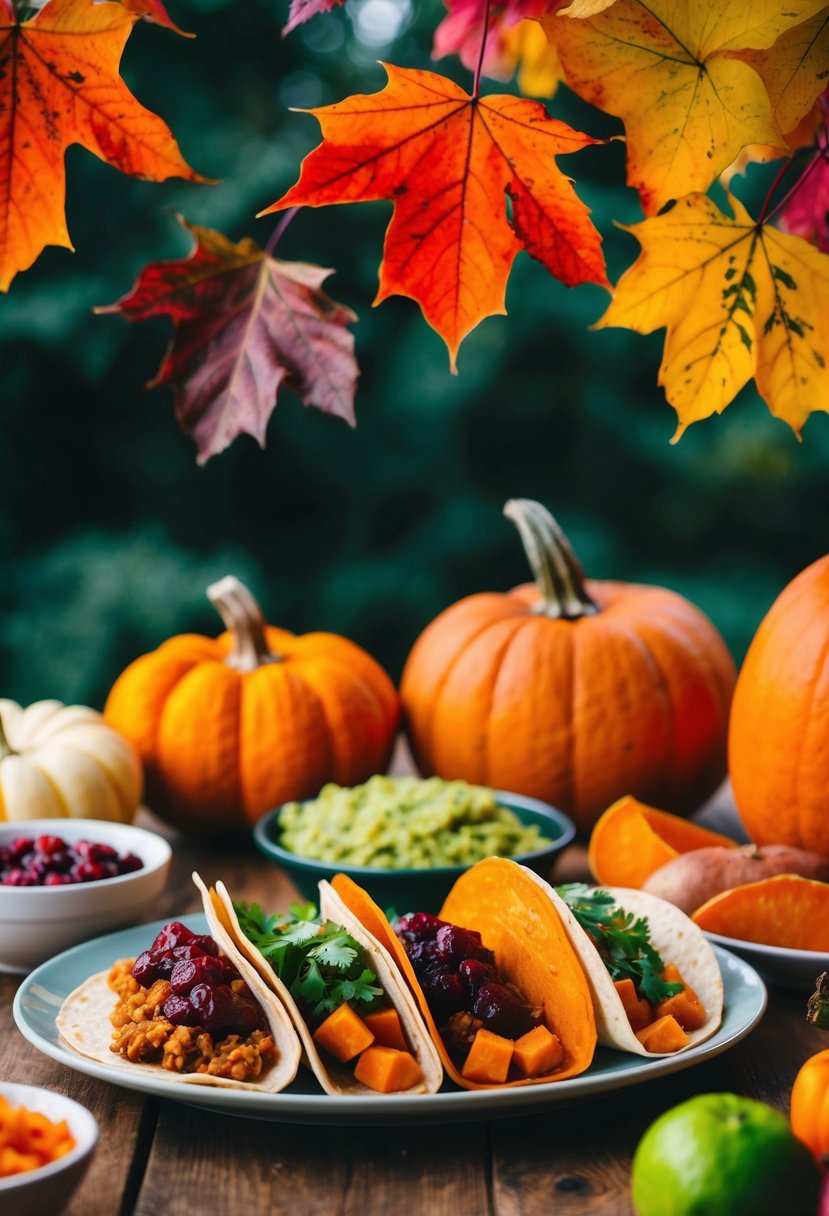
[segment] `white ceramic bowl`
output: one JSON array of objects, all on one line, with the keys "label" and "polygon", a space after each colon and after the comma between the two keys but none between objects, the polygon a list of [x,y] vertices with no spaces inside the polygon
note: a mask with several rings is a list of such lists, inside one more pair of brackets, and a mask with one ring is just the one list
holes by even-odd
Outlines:
[{"label": "white ceramic bowl", "polygon": [[25,973],[66,948],[115,929],[158,916],[155,904],[165,885],[171,861],[171,847],[164,838],[150,831],[130,825],[95,820],[66,818],[19,821],[0,823],[0,845],[19,837],[55,834],[70,843],[85,839],[135,853],[144,863],[143,868],[121,876],[83,883],[49,887],[14,887],[0,884],[0,971]]},{"label": "white ceramic bowl", "polygon": [[98,1125],[92,1114],[84,1107],[66,1096],[28,1085],[0,1082],[0,1092],[13,1107],[23,1106],[43,1114],[55,1123],[65,1119],[76,1142],[74,1149],[56,1161],[37,1169],[0,1179],[0,1211],[9,1216],[55,1216],[62,1211],[83,1177],[91,1160],[98,1138]]}]

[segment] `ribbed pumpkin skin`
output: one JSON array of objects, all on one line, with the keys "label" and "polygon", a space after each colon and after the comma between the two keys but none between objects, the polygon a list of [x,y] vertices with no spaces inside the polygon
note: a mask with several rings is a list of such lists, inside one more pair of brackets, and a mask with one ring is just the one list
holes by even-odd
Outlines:
[{"label": "ribbed pumpkin skin", "polygon": [[105,719],[135,743],[145,763],[149,804],[158,814],[189,830],[206,833],[246,826],[267,810],[286,801],[313,796],[327,780],[352,785],[387,767],[399,719],[399,701],[389,677],[368,654],[344,638],[320,632],[299,636],[269,626],[263,631],[269,649],[282,658],[242,673],[224,662],[233,648],[233,636],[226,632],[214,640],[197,635],[179,635],[131,664],[115,683],[104,708]]},{"label": "ribbed pumpkin skin", "polygon": [[728,711],[736,673],[726,646],[710,621],[683,597],[661,588],[588,580],[586,588],[600,610],[576,620],[554,619],[531,612],[540,595],[533,583],[504,594],[475,594],[450,607],[431,623],[416,642],[404,669],[401,691],[408,732],[420,771],[485,784],[539,798],[565,810],[585,833],[608,806],[624,793],[677,814],[690,812],[712,793],[724,776]]},{"label": "ribbed pumpkin skin", "polygon": [[802,571],[781,593],[758,628],[739,674],[729,727],[729,767],[737,808],[747,832],[756,843],[785,843],[829,855],[829,555]]}]

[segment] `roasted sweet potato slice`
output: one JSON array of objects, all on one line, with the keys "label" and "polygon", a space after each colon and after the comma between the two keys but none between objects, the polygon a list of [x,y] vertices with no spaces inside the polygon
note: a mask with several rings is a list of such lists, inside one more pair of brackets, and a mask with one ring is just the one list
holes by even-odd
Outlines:
[{"label": "roasted sweet potato slice", "polygon": [[593,828],[589,843],[588,859],[591,871],[597,882],[607,885],[639,889],[652,872],[680,854],[705,847],[720,846],[737,847],[737,842],[679,817],[649,806],[628,795],[618,800],[602,815]]},{"label": "roasted sweet potato slice", "polygon": [[732,938],[786,948],[824,952],[829,952],[829,884],[793,875],[780,875],[735,887],[712,898],[695,911],[692,918],[703,930]]}]

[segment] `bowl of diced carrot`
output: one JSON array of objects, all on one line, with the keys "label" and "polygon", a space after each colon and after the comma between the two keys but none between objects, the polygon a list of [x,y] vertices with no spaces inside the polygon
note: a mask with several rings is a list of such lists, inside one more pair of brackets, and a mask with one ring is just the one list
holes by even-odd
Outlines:
[{"label": "bowl of diced carrot", "polygon": [[0,1082],[0,1211],[11,1216],[55,1216],[63,1210],[82,1179],[90,1163],[98,1138],[98,1125],[92,1114],[84,1107],[66,1096],[33,1086]]}]

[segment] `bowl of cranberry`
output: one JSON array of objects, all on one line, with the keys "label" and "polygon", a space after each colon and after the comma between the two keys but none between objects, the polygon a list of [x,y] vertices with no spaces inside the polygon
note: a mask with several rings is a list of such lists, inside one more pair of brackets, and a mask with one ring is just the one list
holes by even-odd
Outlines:
[{"label": "bowl of cranberry", "polygon": [[140,922],[156,914],[156,902],[166,883],[171,860],[171,848],[167,841],[153,832],[130,825],[104,821],[65,818],[0,823],[0,972],[25,973],[68,947],[111,930]]}]

